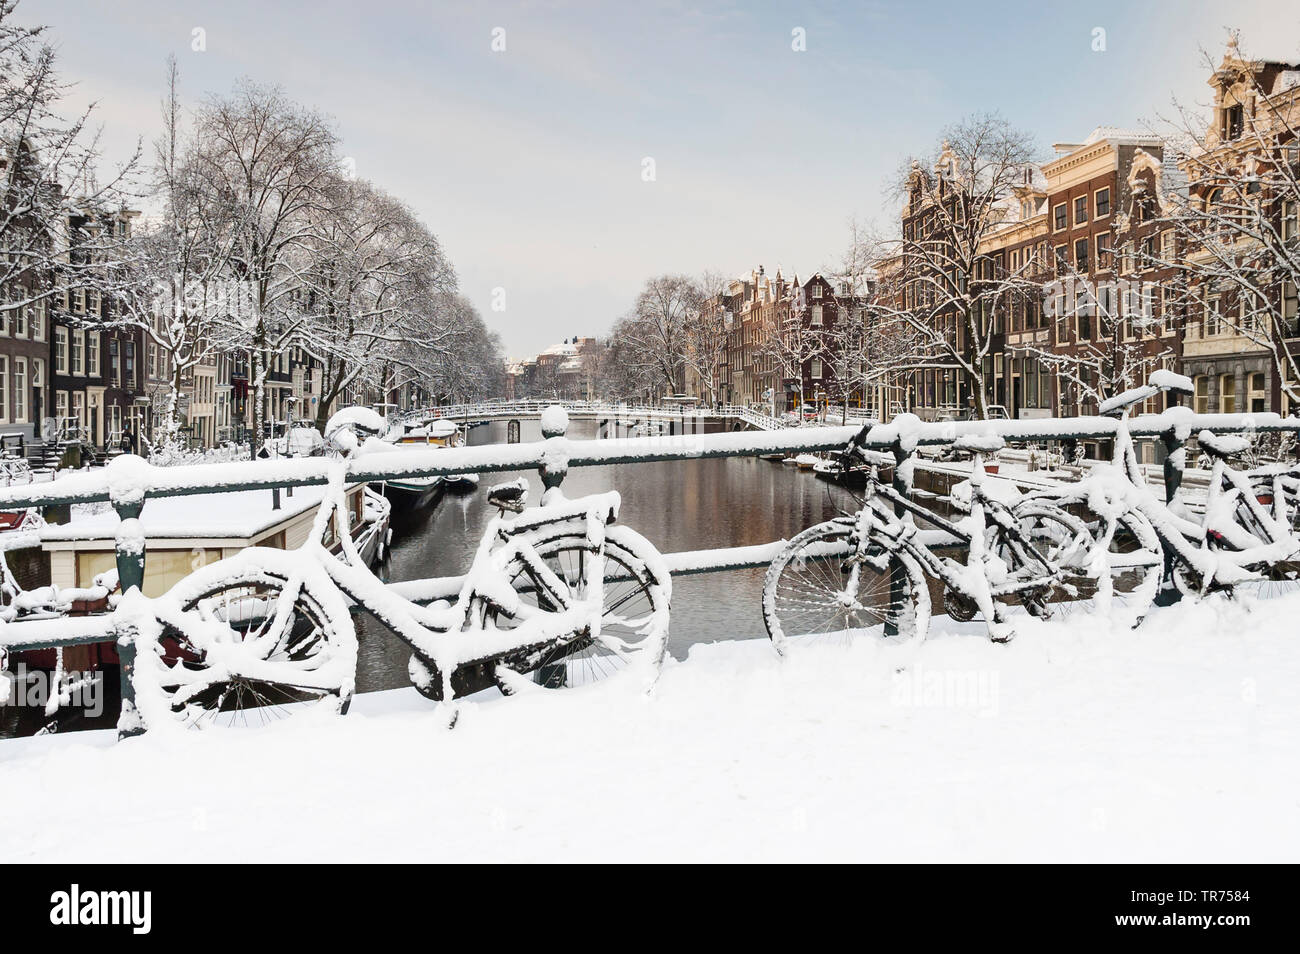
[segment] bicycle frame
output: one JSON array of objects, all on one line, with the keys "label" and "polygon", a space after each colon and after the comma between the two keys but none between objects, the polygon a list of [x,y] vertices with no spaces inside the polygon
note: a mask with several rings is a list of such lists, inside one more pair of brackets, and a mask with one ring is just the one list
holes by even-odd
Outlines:
[{"label": "bicycle frame", "polygon": [[[321,545],[332,511],[342,506],[341,479],[331,481],[328,503],[323,502],[311,535],[310,557],[321,565],[336,587],[407,645],[436,676],[435,698],[448,698],[494,685],[496,666],[529,669],[554,652],[582,639],[599,637],[604,569],[604,527],[618,516],[619,494],[613,491],[535,508],[512,520],[495,516],[482,537],[464,584],[454,602],[422,606],[396,595],[364,565],[346,533],[340,558]],[[538,554],[535,542],[580,535],[585,538],[581,599],[575,596]],[[525,606],[504,571],[515,560],[522,564],[538,591],[539,605],[549,603],[552,609]],[[518,624],[507,629],[488,625],[487,615],[503,617]]]},{"label": "bicycle frame", "polygon": [[[1167,579],[1179,567],[1193,571],[1199,579],[1201,593],[1261,578],[1258,571],[1295,555],[1300,546],[1286,527],[1260,505],[1245,473],[1229,466],[1222,456],[1215,455],[1210,477],[1205,515],[1201,523],[1183,516],[1173,505],[1179,498],[1163,503],[1152,494],[1139,464],[1128,427],[1129,410],[1125,408],[1116,435],[1116,461],[1135,494],[1134,508],[1145,516],[1155,532],[1165,556]],[[1232,511],[1242,505],[1262,537],[1235,521]]]},{"label": "bicycle frame", "polygon": [[[949,594],[982,613],[995,639],[1010,639],[1010,632],[1001,629],[1004,618],[997,599],[1029,591],[1048,589],[1060,579],[1061,573],[1021,533],[1011,510],[983,490],[983,455],[976,453],[973,460],[970,513],[960,524],[945,518],[880,481],[875,466],[870,471],[864,505],[854,518],[846,593],[856,592],[858,581],[857,569],[864,561],[883,572],[892,556],[902,549],[927,576],[940,580]],[[949,537],[951,546],[967,548],[967,559],[964,564],[934,552],[933,547],[919,538],[916,525],[899,519],[904,513],[927,521]],[[996,580],[991,579],[985,562],[987,557],[985,531],[990,523],[997,528],[998,540],[1007,546],[1012,563],[1007,574]]]}]

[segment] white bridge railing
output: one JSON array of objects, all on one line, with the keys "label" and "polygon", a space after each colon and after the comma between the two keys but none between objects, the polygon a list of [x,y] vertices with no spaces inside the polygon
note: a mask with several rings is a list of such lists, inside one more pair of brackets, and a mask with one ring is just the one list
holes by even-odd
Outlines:
[{"label": "white bridge railing", "polygon": [[439,406],[413,410],[402,415],[403,420],[422,419],[431,417],[467,421],[516,417],[538,417],[547,407],[560,406],[573,417],[606,417],[620,421],[656,420],[665,421],[700,420],[723,418],[741,418],[760,426],[759,421],[769,424],[762,429],[773,429],[784,425],[776,419],[751,409],[727,405],[717,407],[645,405],[592,401],[552,401],[522,400]]}]

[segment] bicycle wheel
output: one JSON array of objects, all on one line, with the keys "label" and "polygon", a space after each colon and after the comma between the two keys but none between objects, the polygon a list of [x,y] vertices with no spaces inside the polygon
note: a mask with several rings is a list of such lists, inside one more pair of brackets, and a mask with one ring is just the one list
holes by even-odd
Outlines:
[{"label": "bicycle wheel", "polygon": [[796,535],[768,568],[763,591],[763,615],[768,634],[778,652],[783,652],[791,639],[815,637],[847,640],[860,635],[905,639],[926,633],[929,615],[929,597],[924,574],[907,554],[893,554],[881,568],[865,562],[860,567],[856,593],[847,593],[848,575],[841,564],[850,551],[851,524],[832,520],[809,528]]},{"label": "bicycle wheel", "polygon": [[[1030,499],[1012,508],[1015,534],[993,524],[988,530],[990,552],[1001,560],[1009,573],[1037,576],[1047,571],[1059,574],[1055,583],[1043,588],[1028,588],[1016,591],[1014,597],[1031,615],[1046,617],[1051,616],[1058,599],[1076,592],[1080,577],[1085,575],[1094,541],[1085,523],[1079,518],[1059,507]],[[1041,557],[1045,566],[1038,566],[1035,557]]]},{"label": "bicycle wheel", "polygon": [[1143,618],[1155,600],[1164,567],[1163,550],[1157,535],[1147,518],[1137,511],[1130,511],[1117,517],[1105,518],[1088,512],[1080,518],[1088,529],[1094,543],[1086,557],[1075,560],[1061,583],[1061,597],[1052,607],[1062,617],[1081,611],[1114,612],[1118,610],[1132,616],[1135,623]]},{"label": "bicycle wheel", "polygon": [[354,627],[342,597],[321,572],[311,574],[309,583],[293,565],[304,558],[280,551],[252,548],[232,557],[202,568],[180,582],[159,602],[175,611],[162,614],[162,637],[151,673],[142,661],[136,670],[172,716],[188,726],[251,726],[272,723],[308,706],[321,705],[345,713],[354,688],[357,647]]},{"label": "bicycle wheel", "polygon": [[[662,663],[668,639],[671,580],[656,549],[637,532],[621,525],[605,527],[605,569],[598,636],[587,629],[503,658],[501,663],[518,673],[533,673],[533,682],[546,688],[573,688],[588,685],[621,672],[636,670],[652,680]],[[591,558],[585,534],[567,530],[552,537],[540,537],[530,542],[543,563],[557,576],[573,599],[585,599],[584,582]],[[552,613],[556,608],[536,580],[533,569],[518,555],[503,568],[523,607]],[[480,596],[471,602],[471,617],[500,630],[520,625]],[[497,687],[508,694],[509,685],[498,679]]]}]

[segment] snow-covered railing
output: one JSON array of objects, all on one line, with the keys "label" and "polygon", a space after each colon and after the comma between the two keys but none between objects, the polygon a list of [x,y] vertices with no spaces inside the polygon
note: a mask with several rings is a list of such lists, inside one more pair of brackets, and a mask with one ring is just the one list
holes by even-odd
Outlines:
[{"label": "snow-covered railing", "polygon": [[[111,504],[121,519],[116,541],[117,574],[123,592],[142,586],[148,542],[137,519],[149,498],[325,485],[333,468],[342,467],[347,482],[538,469],[545,487],[558,487],[571,467],[840,450],[854,437],[860,447],[893,455],[896,485],[909,490],[913,456],[919,447],[948,445],[962,437],[995,435],[1008,442],[1060,442],[1067,448],[1081,441],[1102,441],[1115,437],[1120,422],[1105,417],[924,423],[912,415],[899,415],[888,424],[795,427],[714,434],[686,433],[635,438],[576,440],[566,438],[567,416],[557,410],[540,414],[544,440],[529,443],[451,448],[407,448],[377,451],[374,439],[348,460],[321,458],[256,460],[160,468],[134,455],[123,455],[102,469],[65,475],[46,483],[0,488],[0,509],[11,510],[103,501]],[[1203,430],[1217,433],[1300,431],[1300,420],[1269,413],[1197,415],[1182,407],[1128,421],[1133,438],[1162,440],[1166,448],[1165,493],[1171,496],[1182,478],[1183,444]],[[0,622],[0,652],[97,642],[112,638],[110,621],[102,616]],[[772,544],[664,555],[672,573],[714,572],[766,564],[781,541]],[[120,645],[124,699],[133,699],[130,678],[134,662],[134,646],[128,640]],[[394,592],[413,596],[447,580],[395,583]]]},{"label": "snow-covered railing", "polygon": [[760,430],[777,430],[794,425],[792,421],[784,420],[769,413],[744,406],[734,405],[724,405],[718,408],[719,416],[734,418],[741,420]]},{"label": "snow-covered railing", "polygon": [[[776,431],[670,435],[573,441],[560,433],[536,442],[451,448],[413,447],[363,454],[344,463],[348,482],[535,469],[558,472],[570,467],[839,450],[863,429],[859,425],[788,427]],[[48,482],[0,489],[0,510],[96,502],[141,506],[147,497],[192,495],[226,491],[324,485],[334,460],[327,458],[256,460],[160,468],[132,455],[122,455],[103,468],[69,474]],[[1102,441],[1114,438],[1118,422],[1112,418],[1086,417],[954,422],[923,422],[911,415],[901,415],[888,424],[873,425],[860,445],[869,450],[892,451],[897,444],[906,454],[921,446],[942,446],[968,435],[998,435],[1008,442],[1054,442]],[[1283,418],[1275,414],[1194,414],[1180,407],[1130,419],[1128,428],[1135,439],[1162,439],[1179,445],[1202,429],[1217,433],[1286,431],[1300,434],[1300,418]]]}]

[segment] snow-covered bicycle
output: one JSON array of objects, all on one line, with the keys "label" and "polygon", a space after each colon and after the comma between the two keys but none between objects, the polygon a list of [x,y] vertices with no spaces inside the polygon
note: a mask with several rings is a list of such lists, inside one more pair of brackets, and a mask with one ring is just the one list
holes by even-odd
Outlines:
[{"label": "snow-covered bicycle", "polygon": [[[1287,510],[1282,477],[1265,492],[1261,474],[1238,469],[1231,462],[1251,446],[1245,437],[1198,432],[1198,446],[1212,459],[1205,500],[1192,507],[1181,495],[1167,502],[1154,494],[1139,463],[1128,425],[1130,409],[1163,392],[1191,395],[1191,381],[1168,372],[1155,372],[1148,383],[1103,402],[1100,413],[1118,418],[1113,463],[1096,467],[1080,480],[1032,496],[1039,505],[1063,508],[1083,520],[1094,540],[1090,566],[1091,587],[1077,591],[1070,607],[1091,607],[1106,613],[1124,607],[1136,622],[1142,619],[1163,590],[1174,597],[1198,597],[1215,592],[1230,594],[1243,586],[1265,588],[1274,583],[1291,588],[1300,570],[1300,545]],[[1190,410],[1176,408],[1165,412],[1176,423],[1179,412],[1190,416]]]},{"label": "snow-covered bicycle", "polygon": [[[981,614],[994,641],[1007,641],[1015,635],[1007,616],[1007,604],[1015,601],[1037,616],[1049,615],[1052,594],[1068,566],[1088,555],[1092,540],[1080,521],[1058,508],[1033,504],[1010,507],[986,492],[983,457],[1001,447],[1001,437],[980,435],[958,439],[954,447],[973,456],[969,501],[963,518],[951,521],[879,480],[876,458],[859,446],[871,428],[867,426],[844,451],[846,461],[870,466],[863,507],[809,528],[794,537],[768,568],[763,593],[763,618],[777,652],[784,652],[791,637],[842,636],[924,637],[931,615],[930,580],[941,588],[943,608],[951,618],[966,622]],[[940,554],[940,550],[965,551],[962,561]]]},{"label": "snow-covered bicycle", "polygon": [[555,495],[541,506],[526,510],[527,484],[522,480],[492,488],[488,500],[501,511],[489,523],[456,598],[423,605],[404,598],[369,572],[346,532],[338,533],[342,552],[336,556],[325,546],[334,514],[345,515],[342,465],[335,469],[309,541],[294,551],[254,547],[197,570],[147,607],[158,623],[143,644],[135,675],[137,706],[147,725],[167,717],[192,724],[264,722],[311,702],[345,712],[354,688],[357,640],[345,596],[373,615],[411,649],[409,672],[417,690],[433,700],[450,700],[494,685],[507,694],[537,687],[573,687],[615,675],[652,684],[663,659],[668,633],[671,578],[657,550],[637,532],[615,524],[621,497],[613,491],[569,501]]}]

